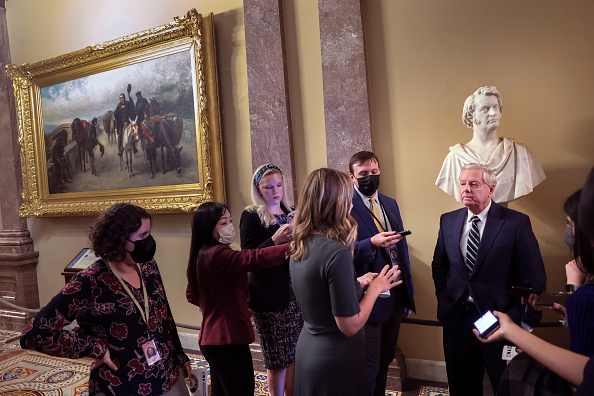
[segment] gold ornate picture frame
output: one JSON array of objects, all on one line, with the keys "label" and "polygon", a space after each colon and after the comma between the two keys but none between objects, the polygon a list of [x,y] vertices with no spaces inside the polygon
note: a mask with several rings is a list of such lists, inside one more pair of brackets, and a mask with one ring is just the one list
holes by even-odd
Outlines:
[{"label": "gold ornate picture frame", "polygon": [[212,14],[203,16],[193,9],[181,17],[176,17],[168,24],[32,64],[8,65],[7,72],[13,83],[17,106],[19,141],[23,179],[23,202],[20,209],[20,216],[72,216],[97,214],[117,202],[125,201],[139,205],[152,212],[186,213],[193,211],[202,201],[225,201],[225,194],[214,34],[214,19]]}]

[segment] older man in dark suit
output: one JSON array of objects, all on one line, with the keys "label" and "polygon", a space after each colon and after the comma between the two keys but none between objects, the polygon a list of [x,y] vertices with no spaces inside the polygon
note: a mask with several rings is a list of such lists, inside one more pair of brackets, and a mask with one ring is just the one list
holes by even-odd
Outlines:
[{"label": "older man in dark suit", "polygon": [[460,197],[465,208],[441,215],[439,233],[432,264],[432,270],[438,304],[437,317],[443,325],[443,340],[450,394],[463,396],[482,395],[482,382],[484,369],[486,369],[495,392],[505,367],[502,357],[503,342],[481,344],[472,333],[473,322],[488,310],[496,310],[507,313],[515,322],[533,326],[541,320],[541,313],[509,295],[510,286],[523,286],[545,291],[546,286],[546,275],[538,243],[531,228],[529,217],[524,214],[498,205],[491,200],[496,184],[495,174],[484,165],[468,164],[462,168],[460,176]]},{"label": "older man in dark suit", "polygon": [[378,192],[380,173],[379,161],[373,152],[363,151],[352,155],[349,164],[349,175],[354,185],[353,206],[351,214],[358,223],[358,234],[354,252],[354,264],[357,275],[362,276],[369,272],[379,273],[385,265],[398,265],[403,283],[378,297],[365,327],[365,352],[366,366],[369,376],[371,394],[385,396],[388,367],[394,358],[398,335],[402,316],[415,310],[412,281],[406,239],[396,232],[404,230],[398,206],[395,200]]}]

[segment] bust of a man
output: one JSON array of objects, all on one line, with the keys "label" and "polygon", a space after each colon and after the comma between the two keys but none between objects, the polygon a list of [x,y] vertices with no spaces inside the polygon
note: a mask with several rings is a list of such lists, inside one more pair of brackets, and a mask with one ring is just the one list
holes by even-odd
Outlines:
[{"label": "bust of a man", "polygon": [[436,185],[449,195],[459,200],[459,185],[458,176],[463,166],[469,163],[478,163],[486,165],[495,173],[497,180],[497,187],[492,197],[495,202],[500,203],[510,202],[533,191],[534,187],[541,183],[546,177],[542,168],[538,161],[524,144],[514,142],[511,138],[498,138],[497,129],[501,120],[502,108],[502,98],[495,86],[486,86],[480,88],[467,98],[464,104],[462,119],[466,126],[473,129],[473,137],[468,143],[451,146],[436,181]]}]

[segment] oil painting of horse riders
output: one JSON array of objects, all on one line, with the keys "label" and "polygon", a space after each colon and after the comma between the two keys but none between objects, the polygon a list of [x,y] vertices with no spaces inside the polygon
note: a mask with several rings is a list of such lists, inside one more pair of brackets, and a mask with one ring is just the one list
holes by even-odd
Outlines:
[{"label": "oil painting of horse riders", "polygon": [[75,193],[148,187],[194,184],[199,182],[199,146],[197,142],[196,73],[192,51],[188,50],[151,59],[45,87],[40,88],[43,130],[49,194]]},{"label": "oil painting of horse riders", "polygon": [[225,185],[214,23],[214,14],[202,15],[192,8],[184,15],[174,17],[169,23],[33,63],[6,65],[6,74],[12,81],[17,110],[23,191],[19,214],[23,217],[38,216],[51,217],[96,215],[117,202],[126,201],[141,206],[154,213],[190,213],[205,201],[225,201]]}]

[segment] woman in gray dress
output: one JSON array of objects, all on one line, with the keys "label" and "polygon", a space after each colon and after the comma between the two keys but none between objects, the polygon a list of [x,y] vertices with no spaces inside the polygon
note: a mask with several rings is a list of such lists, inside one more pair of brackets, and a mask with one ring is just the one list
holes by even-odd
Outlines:
[{"label": "woman in gray dress", "polygon": [[369,273],[357,279],[354,269],[352,256],[357,230],[357,223],[350,215],[353,188],[346,173],[323,167],[310,174],[301,193],[294,222],[294,241],[290,252],[290,272],[294,292],[303,315],[304,326],[298,340],[296,352],[295,396],[329,395],[346,395],[360,396],[370,394],[364,364],[364,334],[360,331],[368,318],[374,303],[379,294],[401,283],[393,281],[399,273],[396,266],[390,270],[388,265],[378,274]]}]

